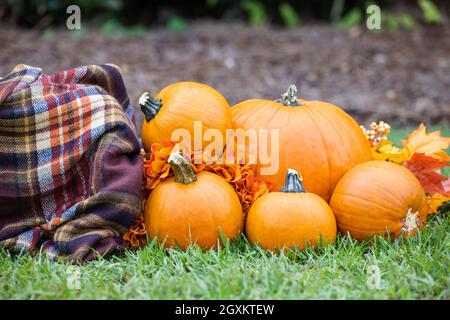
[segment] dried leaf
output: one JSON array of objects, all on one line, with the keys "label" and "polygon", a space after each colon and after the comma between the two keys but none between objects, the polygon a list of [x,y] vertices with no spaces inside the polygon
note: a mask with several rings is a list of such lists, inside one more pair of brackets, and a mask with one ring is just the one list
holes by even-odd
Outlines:
[{"label": "dried leaf", "polygon": [[429,214],[433,214],[438,212],[440,207],[442,207],[447,204],[450,204],[450,195],[445,195],[438,193],[434,193],[436,194],[429,195],[427,196],[428,212]]},{"label": "dried leaf", "polygon": [[450,142],[450,137],[443,137],[440,135],[440,131],[436,131],[429,133],[426,132],[426,126],[422,123],[417,130],[408,135],[408,139],[405,141],[403,141],[403,146],[410,156],[413,156],[414,153],[423,153],[428,156],[432,157],[439,160],[443,162],[449,162],[450,158],[445,151],[448,147]]},{"label": "dried leaf", "polygon": [[425,154],[416,152],[409,160],[405,161],[403,165],[415,174],[418,179],[422,185],[425,191],[430,194],[439,193],[446,195],[447,193],[444,188],[443,183],[447,178],[438,172],[437,169],[442,168],[447,166],[446,163]]},{"label": "dried leaf", "polygon": [[372,158],[376,160],[391,161],[400,164],[407,160],[409,156],[407,152],[402,147],[402,149],[395,147],[392,141],[387,140],[383,140],[376,146],[371,148],[372,154]]}]

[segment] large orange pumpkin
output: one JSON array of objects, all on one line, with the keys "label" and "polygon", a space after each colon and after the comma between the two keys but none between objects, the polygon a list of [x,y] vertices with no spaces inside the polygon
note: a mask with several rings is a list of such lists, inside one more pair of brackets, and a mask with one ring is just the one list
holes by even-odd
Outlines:
[{"label": "large orange pumpkin", "polygon": [[174,176],[160,183],[151,193],[147,201],[144,213],[144,220],[150,240],[157,236],[159,242],[165,241],[165,247],[173,247],[177,245],[184,250],[191,244],[196,244],[205,249],[216,247],[219,238],[219,229],[226,238],[233,239],[243,231],[244,218],[242,208],[237,195],[234,190],[221,176],[208,172],[202,172],[196,175],[189,162],[178,152],[173,152],[169,158],[169,162],[174,172]]},{"label": "large orange pumpkin", "polygon": [[[361,129],[354,119],[338,107],[327,102],[302,100],[295,97],[296,89],[292,84],[286,93],[278,101],[253,99],[242,102],[232,107],[233,123],[233,128],[252,129],[265,129],[269,130],[274,129],[279,129],[279,169],[277,173],[263,176],[264,179],[273,182],[273,190],[280,190],[283,184],[284,174],[288,168],[292,168],[302,173],[305,180],[305,186],[307,190],[320,196],[328,202],[336,184],[345,173],[356,164],[371,160],[370,146]],[[262,174],[261,168],[266,167],[260,164],[258,173]],[[271,152],[273,145],[266,148]]]},{"label": "large orange pumpkin", "polygon": [[384,161],[371,161],[359,165],[347,172],[337,185],[334,191],[330,204],[336,218],[339,230],[345,234],[349,232],[351,236],[361,241],[376,235],[390,235],[391,239],[397,238],[402,231],[406,236],[424,225],[427,214],[427,207],[425,193],[420,183],[413,173],[401,165]]},{"label": "large orange pumpkin", "polygon": [[297,247],[302,249],[308,244],[317,245],[319,241],[324,240],[328,243],[335,241],[337,231],[335,218],[331,209],[327,203],[320,197],[312,193],[307,193],[303,187],[301,182],[301,178],[295,170],[289,169],[286,175],[286,182],[281,192],[275,192],[269,193],[257,199],[251,207],[246,220],[246,233],[248,240],[252,243],[258,243],[262,248],[274,251],[286,247]]},{"label": "large orange pumpkin", "polygon": [[[141,131],[142,142],[145,150],[149,151],[152,143],[159,143],[164,140],[172,140],[172,133],[177,129],[186,129],[189,133],[191,137],[191,145],[194,149],[194,121],[201,121],[201,127],[203,132],[210,128],[219,130],[225,142],[226,129],[231,128],[232,122],[230,106],[224,97],[216,90],[208,85],[194,82],[176,82],[162,89],[155,97],[151,97],[148,93],[144,93],[140,98],[139,103],[145,116]],[[197,135],[195,138],[199,140],[201,145],[202,136]]]}]

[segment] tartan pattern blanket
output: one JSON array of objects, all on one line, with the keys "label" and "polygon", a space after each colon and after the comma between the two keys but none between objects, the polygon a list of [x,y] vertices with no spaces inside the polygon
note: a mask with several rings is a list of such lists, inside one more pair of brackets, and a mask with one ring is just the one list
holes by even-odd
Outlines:
[{"label": "tartan pattern blanket", "polygon": [[44,250],[49,256],[74,261],[92,260],[97,254],[103,254],[125,246],[122,236],[139,215],[142,177],[142,159],[134,125],[133,113],[119,68],[113,65],[95,65],[79,67],[50,75],[43,74],[41,69],[19,64],[10,74],[0,80],[0,245],[10,249],[33,251]]}]

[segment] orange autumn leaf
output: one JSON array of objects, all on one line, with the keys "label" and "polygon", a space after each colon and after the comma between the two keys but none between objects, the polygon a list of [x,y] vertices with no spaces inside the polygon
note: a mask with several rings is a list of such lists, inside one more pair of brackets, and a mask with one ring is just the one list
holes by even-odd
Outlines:
[{"label": "orange autumn leaf", "polygon": [[448,165],[446,163],[427,155],[423,153],[414,153],[412,157],[408,160],[404,162],[404,166],[414,173],[422,185],[425,191],[430,194],[439,193],[444,195],[448,194],[444,188],[443,183],[447,178],[438,172],[437,169],[446,167]]},{"label": "orange autumn leaf", "polygon": [[443,137],[440,135],[440,131],[436,131],[429,133],[426,132],[426,127],[422,122],[418,129],[409,134],[407,140],[402,142],[405,149],[411,157],[415,153],[421,153],[439,160],[443,162],[449,162],[450,158],[445,151],[448,147],[450,143],[450,137]]},{"label": "orange autumn leaf", "polygon": [[438,212],[439,208],[445,204],[446,203],[450,201],[450,195],[445,195],[438,193],[434,193],[436,194],[429,195],[427,196],[428,212],[429,214],[433,214]]}]

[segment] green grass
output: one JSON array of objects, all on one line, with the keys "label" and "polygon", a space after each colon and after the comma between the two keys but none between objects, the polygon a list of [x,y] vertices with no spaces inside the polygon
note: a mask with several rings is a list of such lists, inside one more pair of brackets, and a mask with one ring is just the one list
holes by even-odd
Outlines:
[{"label": "green grass", "polygon": [[[399,299],[450,299],[450,257],[449,253],[450,243],[449,231],[450,221],[448,214],[444,216],[434,216],[424,230],[416,238],[401,239],[391,242],[378,238],[371,243],[359,243],[347,237],[339,237],[335,245],[323,247],[316,250],[295,251],[279,256],[253,248],[243,239],[220,251],[212,250],[204,253],[194,248],[184,252],[173,250],[166,252],[152,244],[142,250],[129,252],[80,266],[80,290],[72,290],[68,287],[73,269],[68,269],[65,264],[52,262],[43,256],[32,257],[28,254],[16,256],[0,249],[0,298],[7,299],[206,299]],[[372,289],[367,285],[371,275],[368,269],[369,265],[377,265],[380,271],[380,289]]]},{"label": "green grass", "polygon": [[[176,250],[164,251],[153,242],[143,249],[96,260],[92,263],[70,267],[65,264],[48,260],[44,255],[14,254],[0,248],[0,299],[450,299],[450,236],[450,211],[429,217],[428,225],[416,237],[402,238],[391,242],[377,237],[372,242],[359,243],[348,237],[339,236],[335,245],[300,251],[294,250],[278,256],[251,246],[242,238],[220,250],[203,252],[193,247],[186,252]],[[380,281],[378,289],[371,286],[373,275],[370,271],[375,265],[380,270]],[[70,289],[71,280],[79,272],[80,290]],[[392,136],[395,141],[405,137],[410,130],[396,130]]]}]

